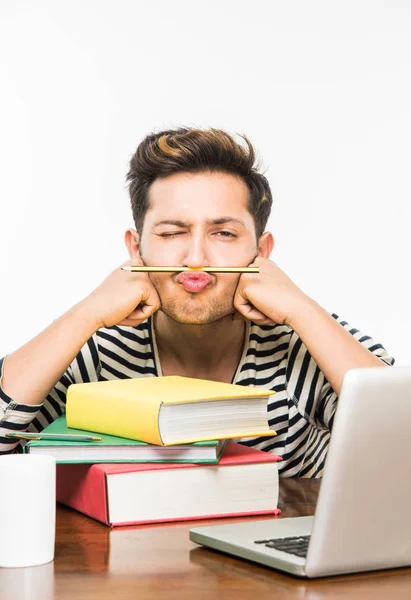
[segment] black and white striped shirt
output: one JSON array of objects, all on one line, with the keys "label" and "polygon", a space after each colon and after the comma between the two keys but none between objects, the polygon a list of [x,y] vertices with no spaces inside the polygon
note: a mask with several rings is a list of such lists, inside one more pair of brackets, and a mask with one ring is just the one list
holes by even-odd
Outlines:
[{"label": "black and white striped shirt", "polygon": [[[261,326],[248,322],[242,356],[233,379],[235,384],[275,390],[268,405],[269,426],[277,432],[277,437],[245,438],[241,443],[280,455],[284,460],[278,464],[282,476],[318,477],[322,475],[336,407],[337,396],[296,333],[285,325]],[[162,376],[158,355],[152,318],[135,327],[117,326],[100,329],[85,345],[40,407],[15,403],[0,387],[0,454],[11,452],[16,448],[16,443],[5,437],[6,431],[27,430],[33,432],[40,431],[64,412],[67,387],[73,383],[127,378]],[[340,319],[336,314],[332,316],[369,350],[392,366],[394,360],[381,345]],[[4,359],[0,359],[0,370],[1,374]]]}]

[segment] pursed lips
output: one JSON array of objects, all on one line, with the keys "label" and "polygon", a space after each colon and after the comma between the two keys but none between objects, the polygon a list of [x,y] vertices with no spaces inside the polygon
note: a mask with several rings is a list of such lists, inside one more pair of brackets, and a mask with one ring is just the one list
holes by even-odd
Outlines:
[{"label": "pursed lips", "polygon": [[213,280],[212,276],[207,273],[201,272],[182,272],[176,277],[176,281],[182,285],[186,291],[197,293],[205,289]]}]

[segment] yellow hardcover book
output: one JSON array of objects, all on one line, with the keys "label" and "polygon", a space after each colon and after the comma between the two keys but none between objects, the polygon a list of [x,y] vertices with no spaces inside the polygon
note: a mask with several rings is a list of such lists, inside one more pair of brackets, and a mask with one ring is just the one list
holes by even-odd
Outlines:
[{"label": "yellow hardcover book", "polygon": [[171,445],[218,439],[227,439],[249,437],[272,436],[276,433],[268,428],[267,403],[273,391],[232,384],[175,376],[163,377],[147,377],[75,384],[69,386],[67,394],[66,416],[68,427],[134,439],[157,445]]}]

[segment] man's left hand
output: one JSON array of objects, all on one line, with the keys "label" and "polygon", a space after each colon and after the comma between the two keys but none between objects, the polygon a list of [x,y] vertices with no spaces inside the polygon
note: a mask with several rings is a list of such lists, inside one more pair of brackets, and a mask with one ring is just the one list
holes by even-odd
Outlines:
[{"label": "man's left hand", "polygon": [[234,299],[234,307],[242,317],[261,325],[284,324],[291,326],[294,314],[305,304],[310,301],[307,295],[271,260],[258,256],[250,266],[259,266],[260,274],[250,274],[244,273],[240,276]]}]

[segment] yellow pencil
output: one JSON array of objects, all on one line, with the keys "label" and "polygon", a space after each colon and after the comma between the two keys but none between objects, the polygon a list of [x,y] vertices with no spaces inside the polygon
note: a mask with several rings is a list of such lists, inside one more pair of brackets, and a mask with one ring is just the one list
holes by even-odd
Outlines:
[{"label": "yellow pencil", "polygon": [[259,267],[210,267],[192,268],[180,266],[125,266],[120,269],[132,272],[182,272],[186,271],[216,273],[259,273]]}]

